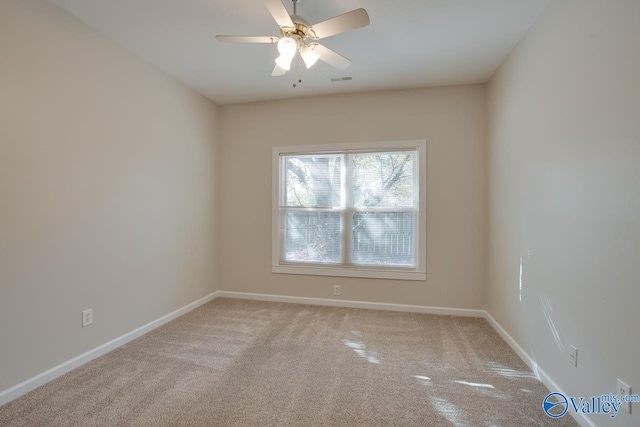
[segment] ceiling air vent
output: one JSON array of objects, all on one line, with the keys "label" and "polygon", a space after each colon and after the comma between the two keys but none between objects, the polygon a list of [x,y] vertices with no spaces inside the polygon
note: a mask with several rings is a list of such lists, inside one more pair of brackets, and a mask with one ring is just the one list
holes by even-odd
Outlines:
[{"label": "ceiling air vent", "polygon": [[353,77],[349,76],[344,76],[346,77],[334,77],[330,78],[331,82],[335,83],[345,81],[349,81],[353,80]]}]

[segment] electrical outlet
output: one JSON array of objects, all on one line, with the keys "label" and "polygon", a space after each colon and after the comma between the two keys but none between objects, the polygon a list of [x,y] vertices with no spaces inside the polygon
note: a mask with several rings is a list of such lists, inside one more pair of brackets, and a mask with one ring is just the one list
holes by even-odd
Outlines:
[{"label": "electrical outlet", "polygon": [[571,345],[570,348],[570,352],[569,356],[572,364],[573,364],[574,368],[578,366],[578,350],[575,346]]},{"label": "electrical outlet", "polygon": [[[617,378],[617,392],[616,392],[618,396],[623,395],[630,395],[632,394],[632,390],[630,386],[629,386],[621,380]],[[621,404],[621,409],[623,409],[629,413],[631,413],[631,402],[625,402]]]},{"label": "electrical outlet", "polygon": [[92,309],[89,309],[82,311],[82,327],[90,326],[93,322],[93,314]]},{"label": "electrical outlet", "polygon": [[333,290],[334,297],[335,296],[340,296],[341,294],[341,286],[339,285],[334,285]]}]

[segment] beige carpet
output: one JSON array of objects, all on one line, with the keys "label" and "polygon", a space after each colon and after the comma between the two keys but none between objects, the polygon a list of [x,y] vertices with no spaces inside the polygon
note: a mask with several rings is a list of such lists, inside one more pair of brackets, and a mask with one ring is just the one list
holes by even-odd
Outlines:
[{"label": "beige carpet", "polygon": [[541,409],[541,401],[548,392],[484,319],[222,299],[217,299],[158,329],[45,385],[0,408],[0,426],[317,426],[578,426],[568,415],[558,420],[549,419]]}]

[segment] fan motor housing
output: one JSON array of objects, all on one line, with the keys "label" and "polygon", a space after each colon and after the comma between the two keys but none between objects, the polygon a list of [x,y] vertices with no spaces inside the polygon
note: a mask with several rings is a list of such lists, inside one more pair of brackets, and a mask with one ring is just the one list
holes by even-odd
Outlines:
[{"label": "fan motor housing", "polygon": [[316,39],[317,38],[307,21],[302,17],[298,15],[291,15],[291,18],[294,24],[294,28],[288,27],[280,27],[281,34],[285,37],[289,37],[295,35],[299,36],[303,40],[307,38]]}]

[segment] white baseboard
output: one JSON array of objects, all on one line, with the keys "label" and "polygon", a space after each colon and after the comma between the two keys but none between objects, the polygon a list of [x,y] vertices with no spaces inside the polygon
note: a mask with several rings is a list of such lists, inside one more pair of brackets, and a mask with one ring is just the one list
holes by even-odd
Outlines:
[{"label": "white baseboard", "polygon": [[0,394],[0,406],[5,404],[66,373],[127,343],[200,306],[214,299],[218,296],[218,290],[179,309],[110,341],[69,360],[3,391]]},{"label": "white baseboard", "polygon": [[218,291],[217,297],[266,301],[328,306],[368,309],[388,311],[408,312],[471,317],[485,317],[486,313],[484,310],[453,308],[412,305],[369,302],[337,299],[312,298],[291,296],[224,291]]},{"label": "white baseboard", "polygon": [[[559,392],[567,396],[567,395],[547,373],[543,369],[538,366],[536,362],[506,331],[491,315],[487,310],[485,317],[494,329],[514,351],[529,367],[540,381],[552,392]],[[577,413],[571,411],[567,412],[583,427],[597,427],[597,425],[583,413]]]}]

